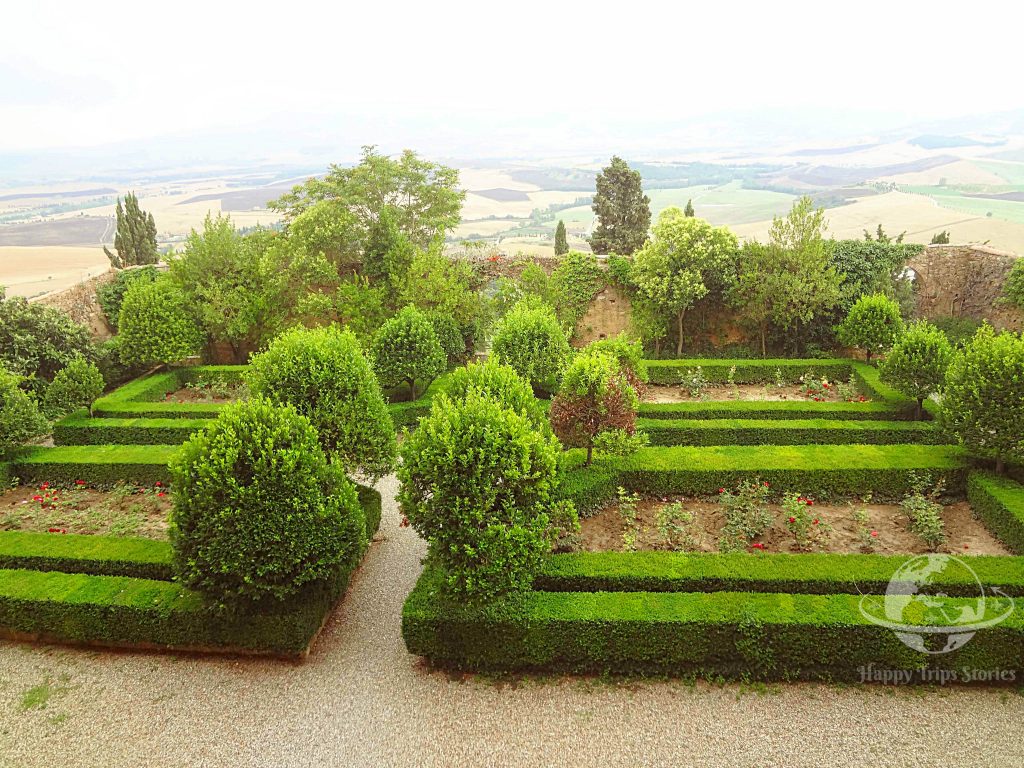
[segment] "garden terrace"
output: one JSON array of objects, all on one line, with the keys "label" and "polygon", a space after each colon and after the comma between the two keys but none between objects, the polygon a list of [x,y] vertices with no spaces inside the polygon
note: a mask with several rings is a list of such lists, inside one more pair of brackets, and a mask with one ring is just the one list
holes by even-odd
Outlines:
[{"label": "garden terrace", "polygon": [[660,446],[761,445],[844,444],[939,444],[947,442],[942,433],[929,423],[912,421],[817,419],[747,419],[743,418],[721,419],[669,419],[639,418],[636,427],[648,435],[651,445]]}]

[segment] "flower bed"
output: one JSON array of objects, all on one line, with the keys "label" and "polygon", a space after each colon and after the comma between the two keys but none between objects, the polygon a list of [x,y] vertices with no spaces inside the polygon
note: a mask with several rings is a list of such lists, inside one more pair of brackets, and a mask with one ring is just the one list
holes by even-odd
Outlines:
[{"label": "flower bed", "polygon": [[642,418],[637,420],[637,427],[648,435],[651,445],[660,446],[847,444],[941,444],[947,442],[947,438],[929,422],[907,421],[808,419],[775,420],[771,419],[664,419]]}]

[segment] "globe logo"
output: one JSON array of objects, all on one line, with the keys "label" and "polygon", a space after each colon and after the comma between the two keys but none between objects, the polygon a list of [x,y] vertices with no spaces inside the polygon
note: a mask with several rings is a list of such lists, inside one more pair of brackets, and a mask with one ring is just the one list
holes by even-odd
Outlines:
[{"label": "globe logo", "polygon": [[[928,554],[914,557],[903,564],[890,579],[885,595],[863,595],[859,609],[865,618],[874,624],[892,629],[901,641],[914,650],[929,654],[944,654],[961,648],[971,640],[978,630],[997,625],[1014,612],[1014,600],[997,589],[990,589],[988,594],[973,569],[961,559],[948,554]],[[952,584],[965,587],[957,592],[974,596],[951,598],[942,590],[942,586]]]}]

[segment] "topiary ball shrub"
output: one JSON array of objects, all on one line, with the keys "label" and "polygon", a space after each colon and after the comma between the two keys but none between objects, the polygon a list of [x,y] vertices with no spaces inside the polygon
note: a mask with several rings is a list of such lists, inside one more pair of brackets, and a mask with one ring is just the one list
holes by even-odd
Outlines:
[{"label": "topiary ball shrub", "polygon": [[466,358],[466,342],[458,323],[450,314],[437,311],[433,311],[426,314],[432,326],[439,343],[447,359],[447,364],[449,368],[463,363]]},{"label": "topiary ball shrub", "polygon": [[104,387],[104,379],[97,365],[79,356],[67,366],[59,371],[47,388],[44,400],[44,409],[51,418],[57,418],[79,408],[91,406],[92,402],[102,394]]},{"label": "topiary ball shrub", "polygon": [[0,364],[0,458],[9,450],[49,432],[49,423],[40,412],[37,401],[19,387],[22,377],[12,374]]},{"label": "topiary ball shrub", "polygon": [[646,391],[646,386],[649,381],[649,374],[644,357],[643,347],[640,341],[631,341],[624,332],[615,337],[597,340],[586,346],[587,351],[607,353],[615,358],[631,386],[639,397],[643,397]]},{"label": "topiary ball shrub", "polygon": [[311,329],[297,328],[284,332],[273,340],[265,351],[252,357],[244,379],[250,391],[275,403],[292,405],[301,414],[307,417],[317,431],[323,449],[347,470],[361,470],[377,478],[392,470],[396,453],[395,427],[378,382],[352,331],[331,326]]},{"label": "topiary ball shrub", "polygon": [[836,327],[836,335],[839,342],[845,346],[864,349],[867,363],[871,363],[872,354],[883,353],[891,347],[903,332],[904,326],[898,302],[881,294],[874,294],[860,297],[850,310],[847,316],[840,325]]},{"label": "topiary ball shrub", "polygon": [[917,401],[916,414],[918,420],[922,418],[924,400],[940,390],[953,354],[953,347],[944,333],[926,321],[920,321],[911,325],[895,344],[889,354],[879,367],[881,380]]},{"label": "topiary ball shrub", "polygon": [[265,600],[286,600],[311,583],[329,580],[341,566],[354,563],[366,544],[365,517],[355,490],[341,468],[328,462],[311,424],[293,408],[258,398],[228,405],[208,428],[194,434],[171,463],[174,498],[170,530],[176,574],[182,583],[223,606],[242,606]]},{"label": "topiary ball shrub", "polygon": [[443,392],[453,401],[458,402],[465,400],[471,393],[489,397],[528,419],[536,428],[546,431],[550,428],[546,415],[528,382],[518,375],[514,369],[491,359],[481,364],[471,364],[453,371],[445,381]]},{"label": "topiary ball shrub", "polygon": [[394,317],[385,322],[375,335],[370,354],[374,369],[383,387],[390,389],[405,383],[410,387],[410,399],[416,400],[419,392],[417,382],[429,383],[446,370],[448,359],[438,339],[431,321],[423,312],[412,306],[407,306]]},{"label": "topiary ball shrub", "polygon": [[550,394],[557,390],[562,371],[572,353],[565,333],[551,307],[537,301],[521,301],[510,310],[498,327],[492,345],[493,355],[498,361],[511,367],[540,393]]},{"label": "topiary ball shrub", "polygon": [[122,362],[150,365],[176,362],[198,353],[205,339],[202,331],[191,314],[180,291],[166,279],[162,278],[152,282],[136,281],[129,286],[123,297],[118,322],[120,344],[119,349]]},{"label": "topiary ball shrub", "polygon": [[444,565],[449,593],[473,599],[482,599],[529,588],[544,556],[550,552],[555,533],[552,520],[560,515],[557,499],[559,445],[553,436],[545,436],[526,418],[493,399],[471,391],[463,401],[453,401],[443,394],[433,399],[431,412],[405,441],[401,449],[399,503],[410,523],[429,543],[430,557]]}]

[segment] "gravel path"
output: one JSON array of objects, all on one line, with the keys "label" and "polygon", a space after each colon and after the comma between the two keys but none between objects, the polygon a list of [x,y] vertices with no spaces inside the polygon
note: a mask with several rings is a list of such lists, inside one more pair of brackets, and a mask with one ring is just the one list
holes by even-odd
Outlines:
[{"label": "gravel path", "polygon": [[[282,768],[286,766],[636,766],[955,766],[1007,766],[1024,764],[1024,696],[1009,690],[901,690],[803,685],[778,686],[755,692],[736,685],[717,687],[670,682],[614,683],[575,678],[497,682],[427,671],[405,651],[399,634],[401,605],[417,576],[424,545],[410,529],[399,529],[392,477],[381,485],[386,498],[381,540],[374,544],[350,590],[305,663],[106,652],[0,643],[0,766],[4,768],[216,766]],[[45,708],[23,706],[33,690],[51,692]]]}]

